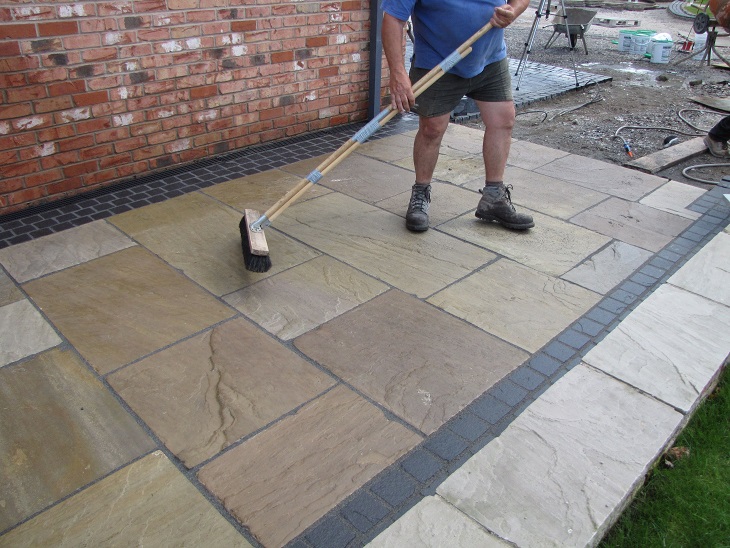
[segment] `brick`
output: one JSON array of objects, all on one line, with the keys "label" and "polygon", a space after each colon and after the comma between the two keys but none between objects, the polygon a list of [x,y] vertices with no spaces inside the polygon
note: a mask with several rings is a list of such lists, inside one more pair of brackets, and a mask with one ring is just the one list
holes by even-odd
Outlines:
[{"label": "brick", "polygon": [[46,196],[46,189],[42,186],[26,189],[10,193],[6,196],[7,204],[12,205],[25,204]]},{"label": "brick", "polygon": [[73,80],[75,81],[67,82],[53,83],[46,86],[48,90],[49,96],[55,96],[78,93],[86,91],[85,82],[81,80]]},{"label": "brick", "polygon": [[73,106],[70,96],[62,96],[48,99],[36,100],[34,103],[35,112],[39,114],[58,111],[70,108]]},{"label": "brick", "polygon": [[271,53],[271,63],[283,63],[293,61],[294,55],[292,51],[285,51],[283,52]]},{"label": "brick", "polygon": [[80,107],[92,105],[101,103],[109,101],[109,95],[108,91],[97,91],[86,93],[73,95],[73,101],[76,107]]},{"label": "brick", "polygon": [[98,169],[98,165],[96,161],[88,161],[64,167],[63,170],[64,177],[73,177],[96,171]]},{"label": "brick", "polygon": [[0,26],[0,39],[7,40],[14,40],[32,38],[37,37],[36,28],[36,24],[4,24]]},{"label": "brick", "polygon": [[252,20],[240,20],[236,21],[231,21],[231,32],[244,32],[253,31],[257,30],[257,25],[256,21]]},{"label": "brick", "polygon": [[26,176],[26,185],[28,188],[36,186],[45,185],[62,178],[63,176],[61,169],[55,168],[57,169],[46,170]]},{"label": "brick", "polygon": [[20,54],[20,49],[19,44],[16,40],[12,42],[4,42],[0,43],[0,56],[14,56]]},{"label": "brick", "polygon": [[75,21],[55,21],[57,22],[39,23],[38,26],[38,35],[43,37],[58,36],[77,34],[79,31],[78,23]]},{"label": "brick", "polygon": [[213,96],[217,94],[217,85],[208,85],[210,86],[205,86],[193,88],[190,91],[190,95],[191,99],[198,99]]}]

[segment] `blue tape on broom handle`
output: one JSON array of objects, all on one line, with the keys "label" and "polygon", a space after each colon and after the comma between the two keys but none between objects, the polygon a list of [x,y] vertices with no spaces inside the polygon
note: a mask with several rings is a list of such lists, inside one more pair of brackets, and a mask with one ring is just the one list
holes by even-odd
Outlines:
[{"label": "blue tape on broom handle", "polygon": [[315,169],[307,175],[306,179],[312,183],[312,184],[316,184],[323,176],[323,174],[317,170]]},{"label": "blue tape on broom handle", "polygon": [[442,61],[439,65],[444,72],[448,72],[452,68],[463,58],[461,53],[457,50],[456,50]]},{"label": "blue tape on broom handle", "polygon": [[390,109],[386,109],[382,111],[355,134],[352,139],[362,144],[380,128],[379,122],[388,115]]}]

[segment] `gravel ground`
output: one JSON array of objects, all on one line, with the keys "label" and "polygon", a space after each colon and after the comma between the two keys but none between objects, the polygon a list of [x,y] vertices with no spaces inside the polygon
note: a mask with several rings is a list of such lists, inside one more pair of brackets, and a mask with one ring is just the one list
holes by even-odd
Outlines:
[{"label": "gravel ground", "polygon": [[[639,26],[614,27],[592,24],[586,33],[587,56],[580,41],[574,50],[570,49],[567,37],[560,35],[548,49],[544,47],[553,32],[552,17],[536,16],[538,3],[534,0],[531,6],[506,32],[509,56],[518,60],[525,55],[533,24],[537,20],[538,26],[526,58],[531,61],[609,76],[611,82],[567,93],[554,99],[534,103],[519,111],[513,137],[618,164],[630,161],[617,134],[629,143],[636,159],[661,149],[667,136],[676,136],[680,142],[705,134],[723,115],[696,102],[693,98],[730,98],[730,69],[713,66],[691,58],[692,54],[679,51],[679,42],[694,35],[692,17],[679,17],[669,9],[670,3],[655,3],[651,9],[629,10],[596,8],[595,22],[600,18],[639,21]],[[619,31],[628,28],[668,33],[675,43],[668,64],[653,63],[648,58],[618,50]],[[658,174],[686,183],[708,188],[712,185],[696,181],[691,176],[713,182],[730,173],[730,164],[705,153]],[[719,36],[716,47],[724,58],[730,59],[730,37]],[[719,163],[724,165],[690,172],[691,178],[681,172],[686,166]],[[465,124],[475,127],[484,127],[476,120]],[[634,129],[626,126],[638,126],[645,129]]]}]

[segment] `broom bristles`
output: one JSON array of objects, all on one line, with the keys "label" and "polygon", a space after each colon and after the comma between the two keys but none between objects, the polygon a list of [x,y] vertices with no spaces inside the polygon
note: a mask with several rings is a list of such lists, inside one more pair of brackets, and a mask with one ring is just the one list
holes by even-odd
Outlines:
[{"label": "broom bristles", "polygon": [[249,271],[259,273],[267,272],[271,268],[272,264],[271,260],[268,254],[266,255],[255,254],[252,252],[251,241],[249,235],[249,226],[244,216],[239,223],[239,227],[242,244],[242,251],[245,268]]}]

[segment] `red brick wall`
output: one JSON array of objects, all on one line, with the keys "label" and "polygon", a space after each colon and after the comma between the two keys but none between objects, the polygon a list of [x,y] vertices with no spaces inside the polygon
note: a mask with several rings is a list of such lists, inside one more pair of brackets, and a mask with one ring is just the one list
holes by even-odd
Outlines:
[{"label": "red brick wall", "polygon": [[91,0],[74,2],[51,0],[5,0],[0,6],[0,215],[64,196],[265,141],[273,141],[328,127],[365,119],[368,97],[369,0],[322,2],[302,0]]}]

